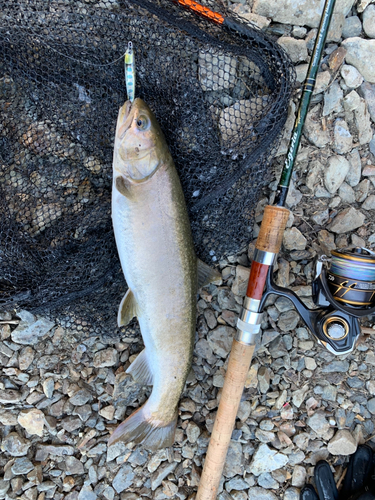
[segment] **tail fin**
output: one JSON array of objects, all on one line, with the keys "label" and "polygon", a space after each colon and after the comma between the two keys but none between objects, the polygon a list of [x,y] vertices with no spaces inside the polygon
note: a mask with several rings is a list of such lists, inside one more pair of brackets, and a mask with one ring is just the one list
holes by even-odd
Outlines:
[{"label": "tail fin", "polygon": [[165,426],[160,426],[160,423],[156,420],[147,420],[145,413],[146,402],[142,407],[137,410],[118,426],[108,440],[108,446],[112,445],[119,441],[140,443],[145,448],[152,451],[162,448],[168,447],[173,445],[176,425],[177,423],[177,417],[170,423]]}]

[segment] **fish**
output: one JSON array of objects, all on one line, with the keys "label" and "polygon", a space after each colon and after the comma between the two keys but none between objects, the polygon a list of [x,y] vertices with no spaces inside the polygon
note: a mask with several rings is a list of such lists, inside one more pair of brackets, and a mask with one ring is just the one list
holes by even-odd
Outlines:
[{"label": "fish", "polygon": [[178,414],[178,403],[191,367],[196,325],[196,305],[198,288],[211,282],[217,282],[221,277],[219,272],[196,258],[187,209],[179,177],[163,133],[153,113],[143,100],[136,98],[133,103],[127,101],[119,110],[115,138],[113,158],[112,220],[116,244],[123,273],[129,289],[120,303],[117,319],[119,327],[127,325],[135,316],[138,320],[145,348],[126,370],[139,383],[153,386],[149,399],[116,428],[107,443],[111,445],[119,441],[140,443],[145,448],[151,450],[167,447],[173,444]]}]

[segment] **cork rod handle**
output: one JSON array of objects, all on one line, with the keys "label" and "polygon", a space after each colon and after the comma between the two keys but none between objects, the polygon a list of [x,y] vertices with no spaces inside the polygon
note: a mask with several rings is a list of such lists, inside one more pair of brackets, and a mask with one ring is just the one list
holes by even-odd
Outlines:
[{"label": "cork rod handle", "polygon": [[265,208],[260,230],[256,244],[256,249],[266,252],[278,253],[280,249],[285,229],[289,216],[289,210],[283,207],[267,205]]},{"label": "cork rod handle", "polygon": [[243,390],[255,347],[254,345],[245,345],[234,340],[232,345],[227,372],[217,414],[210,441],[199,486],[197,493],[196,500],[212,500],[216,499],[218,489],[235,421]]}]

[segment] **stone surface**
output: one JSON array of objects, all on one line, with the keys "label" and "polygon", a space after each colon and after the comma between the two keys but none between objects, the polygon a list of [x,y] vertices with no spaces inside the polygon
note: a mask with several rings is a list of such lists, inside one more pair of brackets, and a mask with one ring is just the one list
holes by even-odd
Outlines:
[{"label": "stone surface", "polygon": [[349,65],[343,65],[341,69],[341,74],[344,80],[347,87],[350,88],[355,89],[361,85],[363,81],[363,77],[359,71],[353,66]]},{"label": "stone surface", "polygon": [[30,442],[15,432],[11,432],[4,438],[1,444],[1,450],[8,452],[11,456],[16,457],[21,457],[26,455],[30,446],[31,446],[31,442]]},{"label": "stone surface", "polygon": [[243,297],[245,296],[249,277],[250,273],[250,269],[240,265],[236,267],[236,274],[232,287],[232,292],[236,295]]},{"label": "stone surface", "polygon": [[375,122],[375,85],[373,85],[369,84],[371,83],[365,82],[361,85],[360,89],[366,102],[368,111],[369,111],[371,119]]},{"label": "stone surface", "polygon": [[349,431],[345,429],[342,429],[337,431],[333,438],[332,438],[328,444],[328,451],[333,455],[350,455],[354,453],[357,448],[357,442]]},{"label": "stone surface", "polygon": [[55,326],[53,322],[45,318],[41,318],[31,323],[23,321],[22,320],[15,330],[11,334],[12,339],[15,343],[27,345],[34,345],[38,343],[40,339],[47,335],[51,333],[51,329]]},{"label": "stone surface", "polygon": [[319,437],[323,437],[323,439],[326,437],[330,428],[330,425],[326,418],[324,414],[320,412],[317,412],[307,419],[307,424]]},{"label": "stone surface", "polygon": [[353,37],[347,39],[342,42],[342,46],[347,50],[346,63],[355,66],[367,82],[371,83],[375,83],[375,40],[368,40],[357,37]]},{"label": "stone surface", "polygon": [[355,229],[362,226],[365,220],[365,216],[359,211],[352,207],[345,209],[338,214],[328,228],[335,233],[342,234]]},{"label": "stone surface", "polygon": [[[307,26],[315,28],[319,25],[321,13],[321,5],[318,0],[301,0],[297,3],[292,0],[255,0],[253,4],[253,12],[268,18],[272,18],[274,22],[282,23],[300,26]],[[353,0],[338,0],[336,4],[333,17],[339,15],[344,18],[349,12],[353,4]]]},{"label": "stone surface", "polygon": [[322,115],[327,116],[334,112],[341,112],[343,108],[342,103],[343,96],[343,92],[339,84],[335,81],[324,94],[324,105]]},{"label": "stone surface", "polygon": [[348,124],[343,119],[339,119],[335,121],[334,128],[334,148],[337,153],[341,155],[350,152],[352,148],[353,140],[351,133],[350,133]]},{"label": "stone surface", "polygon": [[344,39],[352,37],[356,37],[360,35],[362,30],[362,24],[358,16],[350,16],[345,19],[342,32],[342,35]]},{"label": "stone surface", "polygon": [[249,493],[248,500],[278,500],[277,496],[272,492],[260,487],[253,487],[249,489]]},{"label": "stone surface", "polygon": [[250,472],[256,476],[258,476],[263,473],[270,472],[283,467],[288,463],[288,457],[282,453],[278,453],[277,451],[270,448],[265,444],[261,444],[255,453],[249,467]]},{"label": "stone surface", "polygon": [[223,358],[224,358],[229,354],[233,338],[235,331],[233,328],[225,326],[218,326],[215,330],[211,331],[208,336],[208,341],[209,345],[215,354]]},{"label": "stone surface", "polygon": [[323,128],[322,123],[320,108],[320,104],[309,110],[307,115],[303,132],[309,141],[314,145],[320,148],[324,147],[331,141],[329,130]]},{"label": "stone surface", "polygon": [[[133,482],[134,476],[135,476],[133,470],[129,464],[124,464],[117,473],[113,481],[112,485],[118,494],[122,492],[131,486]],[[160,483],[161,485],[161,480]]]},{"label": "stone surface", "polygon": [[351,153],[346,157],[350,164],[350,168],[346,177],[346,182],[352,187],[356,186],[359,184],[361,177],[361,162],[359,152],[357,148],[356,148],[351,151]]},{"label": "stone surface", "polygon": [[118,363],[118,354],[116,350],[117,349],[110,348],[97,352],[94,356],[93,363],[94,367],[98,368],[114,366]]},{"label": "stone surface", "polygon": [[306,248],[307,242],[306,238],[303,235],[297,228],[293,227],[291,228],[287,228],[284,233],[283,239],[283,243],[284,247],[288,250],[303,250]]},{"label": "stone surface", "polygon": [[350,165],[346,158],[342,156],[336,155],[328,158],[327,162],[328,166],[325,172],[324,177],[324,184],[327,190],[332,194],[336,192],[343,182],[350,169]]},{"label": "stone surface", "polygon": [[305,61],[308,59],[308,54],[305,40],[297,40],[291,37],[282,37],[278,39],[279,46],[280,44],[287,53],[291,59],[293,63]]},{"label": "stone surface", "polygon": [[306,476],[306,470],[303,466],[297,465],[294,468],[291,481],[292,486],[298,487],[302,488],[305,484]]},{"label": "stone surface", "polygon": [[364,31],[369,38],[375,38],[375,5],[371,4],[372,5],[367,6],[363,13],[363,27]]},{"label": "stone surface", "polygon": [[39,436],[43,436],[44,420],[44,414],[41,410],[35,409],[27,410],[21,412],[18,417],[18,423],[24,428],[25,428],[28,433],[32,435],[34,434]]}]

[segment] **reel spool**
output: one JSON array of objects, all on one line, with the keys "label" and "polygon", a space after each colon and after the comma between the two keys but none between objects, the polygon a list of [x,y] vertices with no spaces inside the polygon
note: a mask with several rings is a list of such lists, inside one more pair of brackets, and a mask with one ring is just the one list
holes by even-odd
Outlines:
[{"label": "reel spool", "polygon": [[290,299],[303,320],[318,342],[335,355],[347,354],[353,350],[360,335],[361,331],[359,318],[375,314],[375,253],[363,248],[356,248],[352,250],[341,249],[331,252],[333,258],[329,259],[324,255],[316,261],[315,278],[312,284],[313,300],[317,307],[313,309],[308,308],[293,291],[277,286],[272,279],[273,267],[271,266],[267,277],[265,290],[261,299],[260,310],[263,310],[267,298],[271,293]]},{"label": "reel spool", "polygon": [[375,305],[375,254],[364,248],[356,248],[351,251],[347,250],[339,250],[331,252],[332,256],[331,264],[327,272],[327,282],[330,290],[335,300],[356,308],[370,307]]}]

